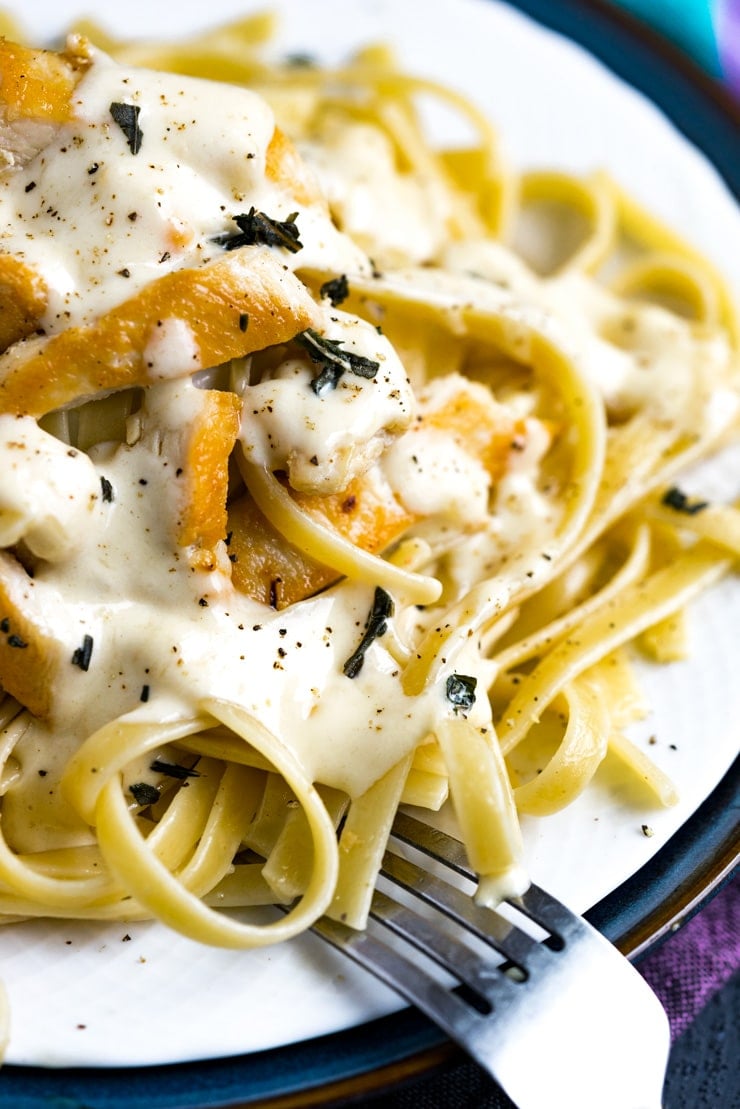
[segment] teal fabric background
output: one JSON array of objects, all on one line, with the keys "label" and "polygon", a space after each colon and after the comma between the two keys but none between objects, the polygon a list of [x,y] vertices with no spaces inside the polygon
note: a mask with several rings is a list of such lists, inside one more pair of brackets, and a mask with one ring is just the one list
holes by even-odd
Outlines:
[{"label": "teal fabric background", "polygon": [[722,69],[716,31],[721,0],[611,0],[616,6],[621,7],[648,23],[682,48],[709,73],[716,77],[722,77]]}]

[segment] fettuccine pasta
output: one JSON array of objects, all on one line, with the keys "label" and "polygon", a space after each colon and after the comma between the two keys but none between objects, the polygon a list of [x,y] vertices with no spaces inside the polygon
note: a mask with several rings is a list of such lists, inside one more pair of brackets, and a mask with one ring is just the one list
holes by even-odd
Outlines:
[{"label": "fettuccine pasta", "polygon": [[[523,892],[528,882],[519,818],[545,817],[576,800],[605,759],[621,759],[661,805],[676,801],[674,786],[629,738],[629,726],[647,711],[630,656],[670,660],[686,653],[685,606],[732,569],[740,553],[740,511],[684,493],[679,472],[735,439],[739,428],[738,326],[731,293],[711,265],[637,205],[603,171],[581,178],[540,169],[519,174],[506,164],[490,122],[458,93],[399,71],[388,49],[370,46],[337,71],[270,58],[271,17],[263,16],[178,44],[121,43],[82,23],[59,54],[0,42],[2,318],[0,322],[0,914],[6,921],[38,917],[160,921],[201,942],[242,949],[292,938],[325,913],[362,929],[395,811],[404,803],[436,811],[451,801],[486,905]],[[475,137],[464,149],[436,149],[420,123],[420,96],[458,113]],[[276,917],[252,916],[251,907],[278,904]]]}]

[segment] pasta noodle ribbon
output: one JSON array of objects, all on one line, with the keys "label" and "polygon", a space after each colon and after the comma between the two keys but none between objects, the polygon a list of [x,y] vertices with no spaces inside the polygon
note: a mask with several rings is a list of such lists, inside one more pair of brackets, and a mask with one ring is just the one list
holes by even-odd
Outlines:
[{"label": "pasta noodle ribbon", "polygon": [[[607,188],[602,178],[596,175],[588,179],[582,180],[564,173],[533,171],[522,175],[519,181],[519,205],[524,212],[528,206],[535,210],[541,206],[563,225],[569,213],[585,224],[585,228],[564,258],[550,262],[550,271],[562,272],[566,270],[593,272],[603,263],[613,248],[617,232],[617,217]],[[542,239],[547,243],[548,236],[543,234]]]},{"label": "pasta noodle ribbon", "polygon": [[505,755],[520,742],[532,721],[537,719],[565,683],[602,658],[611,651],[683,604],[702,589],[717,581],[728,568],[728,562],[717,559],[715,552],[704,545],[686,553],[680,561],[657,571],[646,579],[628,587],[620,597],[586,619],[580,627],[546,656],[530,674],[523,678],[518,692],[504,712],[501,728],[501,745]]},{"label": "pasta noodle ribbon", "polygon": [[240,458],[239,464],[249,491],[265,516],[281,534],[315,558],[354,580],[381,584],[389,590],[398,591],[414,603],[428,604],[438,600],[441,590],[440,584],[432,578],[411,572],[360,549],[303,512],[275,478],[268,472]]},{"label": "pasta noodle ribbon", "polygon": [[[110,868],[137,900],[174,928],[205,942],[227,947],[247,947],[276,942],[301,932],[326,909],[333,894],[338,865],[335,830],[314,787],[306,780],[294,758],[267,730],[237,706],[218,700],[206,700],[201,708],[255,746],[285,777],[304,808],[314,844],[314,863],[307,889],[297,906],[281,919],[262,925],[252,925],[230,919],[208,907],[152,853],[130,815],[117,776],[126,756],[131,756],[132,745],[105,768],[98,783],[96,760],[113,745],[121,752],[120,735],[124,722],[94,738],[67,780],[67,791],[94,822],[101,850]],[[210,718],[177,722],[162,730],[129,723],[134,730],[136,750],[150,750],[210,723]],[[197,886],[203,881],[203,870],[213,866],[211,840],[207,832],[204,848],[183,874]],[[227,789],[234,799],[223,798],[221,804],[232,809],[245,800],[238,776],[231,770]],[[229,837],[232,849],[237,845],[242,829],[237,825]]]},{"label": "pasta noodle ribbon", "polygon": [[575,799],[586,787],[606,754],[608,743],[609,719],[598,688],[592,688],[586,676],[564,685],[561,696],[567,707],[567,727],[555,754],[534,778],[514,788],[514,800],[519,812],[540,816],[557,812]]},{"label": "pasta noodle ribbon", "polygon": [[497,904],[502,898],[519,895],[527,889],[528,881],[522,862],[523,848],[510,784],[495,736],[476,728],[465,719],[453,717],[438,724],[437,735],[449,770],[451,794],[471,865],[481,878],[475,898],[483,904]]}]

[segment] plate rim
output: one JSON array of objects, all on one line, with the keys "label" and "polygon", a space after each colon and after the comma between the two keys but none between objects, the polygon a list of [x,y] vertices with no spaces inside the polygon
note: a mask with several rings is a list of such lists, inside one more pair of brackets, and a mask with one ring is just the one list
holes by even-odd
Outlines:
[{"label": "plate rim", "polygon": [[[0,1073],[0,1095],[17,1109],[47,1109],[62,1102],[67,1109],[148,1109],[156,1103],[158,1109],[281,1109],[338,1104],[346,1097],[387,1092],[407,1081],[424,1077],[461,1057],[461,1052],[416,1010],[404,1009],[352,1028],[281,1047],[229,1058],[135,1068],[121,1067],[47,1069],[8,1064]],[[582,47],[621,80],[647,97],[711,163],[735,198],[740,200],[740,160],[732,157],[732,139],[740,122],[740,104],[677,46],[621,7],[603,0],[503,0],[506,5]],[[740,757],[704,802],[645,865],[583,914],[629,958],[637,961],[681,926],[730,880],[740,864],[740,832],[735,814],[740,803]]]},{"label": "plate rim", "polygon": [[660,108],[685,138],[708,158],[736,200],[740,200],[740,159],[731,155],[737,144],[737,130],[740,125],[740,103],[722,83],[703,70],[691,56],[651,26],[613,0],[559,0],[556,5],[547,0],[503,0],[504,4],[529,16],[537,23],[577,43],[614,74]]}]

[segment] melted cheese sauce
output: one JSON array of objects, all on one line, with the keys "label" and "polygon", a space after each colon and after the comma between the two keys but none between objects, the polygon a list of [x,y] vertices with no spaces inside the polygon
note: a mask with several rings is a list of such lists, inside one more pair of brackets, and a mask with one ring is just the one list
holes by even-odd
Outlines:
[{"label": "melted cheese sauce", "polygon": [[333,212],[341,227],[382,266],[424,262],[437,254],[447,237],[448,201],[436,177],[423,178],[419,173],[398,174],[396,156],[388,137],[374,126],[342,120],[323,126],[319,141],[301,143],[300,151],[317,172]]},{"label": "melted cheese sauce", "polygon": [[271,470],[285,470],[294,489],[324,494],[343,490],[352,478],[366,470],[379,457],[396,431],[406,428],[415,409],[414,397],[404,367],[390,343],[371,324],[335,309],[325,313],[324,338],[341,344],[342,349],[370,359],[379,366],[374,377],[366,378],[345,371],[335,388],[315,393],[310,385],[318,370],[305,359],[289,358],[247,392],[240,438],[247,458]]},{"label": "melted cheese sauce", "polygon": [[445,268],[466,278],[482,278],[499,290],[499,297],[545,314],[557,330],[559,344],[573,353],[585,373],[601,393],[611,414],[621,419],[641,409],[671,420],[680,411],[691,411],[693,430],[707,430],[712,434],[730,425],[737,414],[736,391],[728,391],[718,405],[717,382],[731,358],[727,335],[715,332],[703,336],[691,322],[654,304],[635,301],[628,304],[580,272],[567,273],[548,279],[537,278],[519,259],[497,243],[456,243],[445,252],[443,263]]},{"label": "melted cheese sauce", "polygon": [[[93,62],[73,92],[73,117],[31,161],[0,178],[0,247],[29,263],[45,279],[49,302],[41,326],[48,335],[91,321],[173,269],[204,264],[221,254],[218,236],[237,232],[233,217],[254,207],[281,221],[297,211],[303,251],[284,254],[289,268],[337,266],[338,272],[370,268],[360,251],[334,228],[321,206],[300,205],[290,193],[290,181],[271,181],[266,174],[267,151],[275,129],[274,116],[264,100],[251,91],[192,78],[121,67],[97,51],[92,51]],[[127,104],[138,110],[141,145],[134,155],[124,129],[113,118],[110,105]]]},{"label": "melted cheese sauce", "polygon": [[0,495],[0,547],[10,547],[23,540],[35,556],[54,562],[67,557],[75,551],[79,535],[84,532],[100,493],[100,482],[93,466],[86,454],[72,448],[42,430],[32,418],[2,414],[0,418],[0,473],[3,477]]}]

